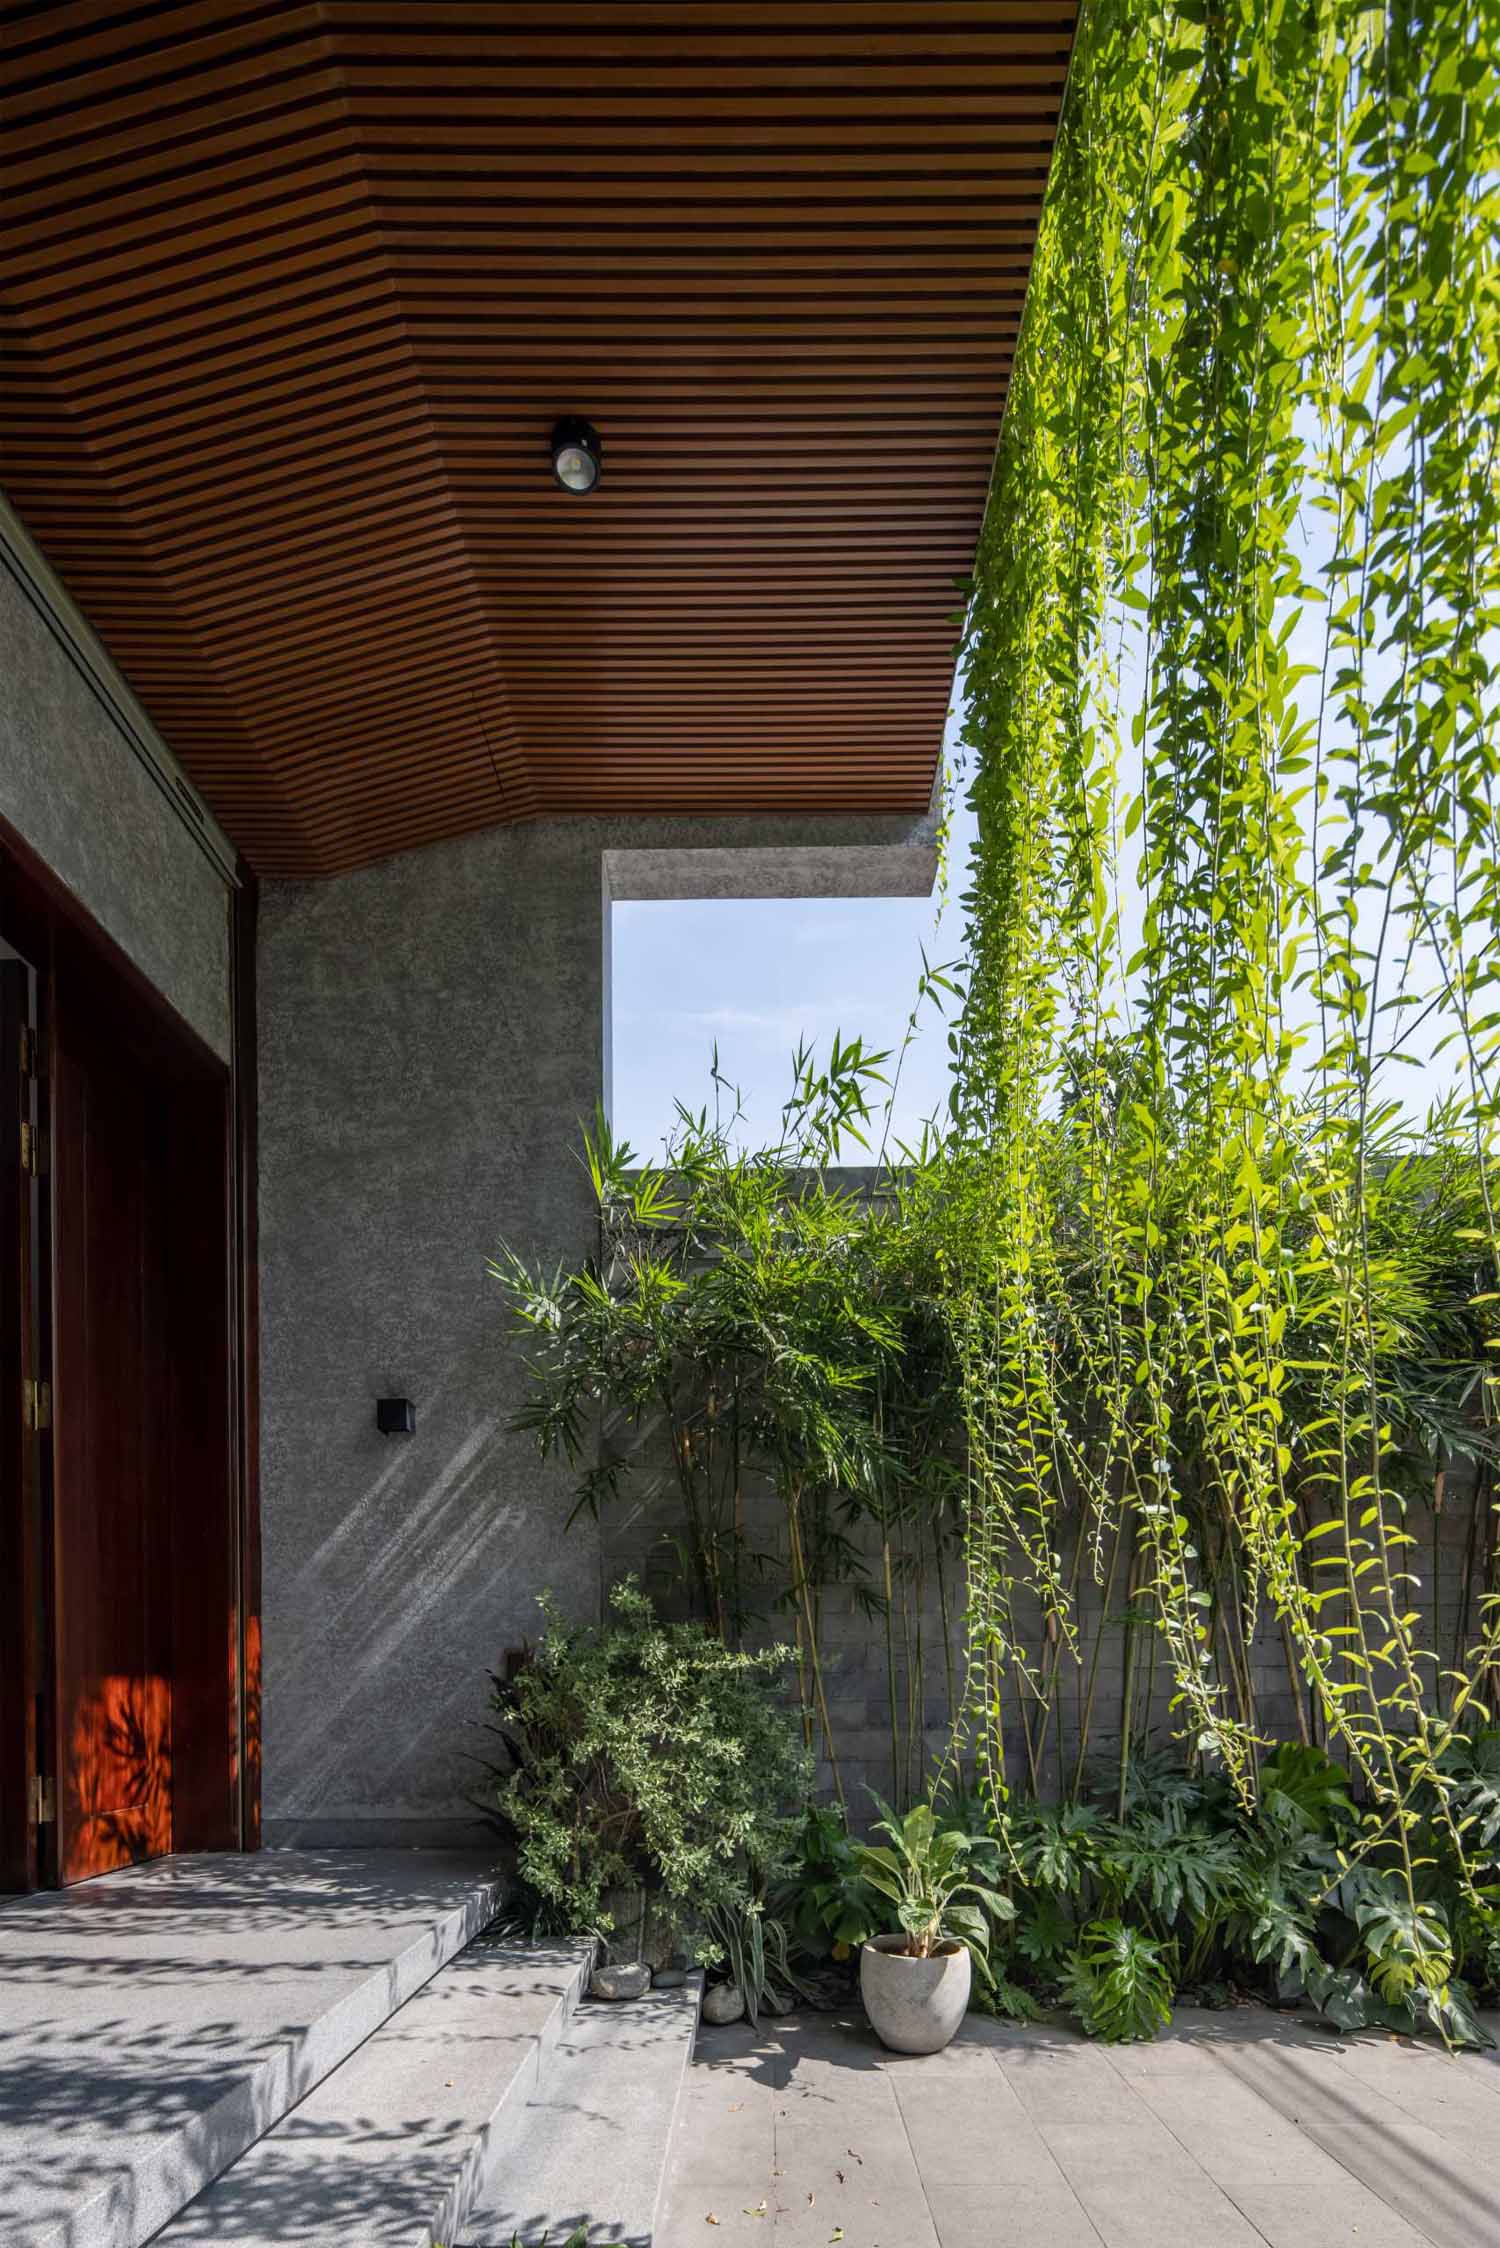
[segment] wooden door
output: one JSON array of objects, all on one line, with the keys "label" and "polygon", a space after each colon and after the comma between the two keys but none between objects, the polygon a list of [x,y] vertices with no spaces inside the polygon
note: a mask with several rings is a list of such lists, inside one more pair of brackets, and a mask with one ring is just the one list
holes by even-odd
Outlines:
[{"label": "wooden door", "polygon": [[[253,1013],[236,1076],[175,1018],[27,854],[0,818],[0,1889],[76,1881],[165,1852],[255,1847],[258,1657],[253,1485],[252,1292],[243,1258],[253,1237],[253,1159],[247,1164]],[[239,915],[236,934],[253,959],[253,916]]]},{"label": "wooden door", "polygon": [[171,1545],[164,1416],[162,1240],[153,1143],[155,1101],[150,1074],[97,1008],[81,998],[59,1006],[54,1059],[55,1164],[54,1455],[55,1646],[58,1780],[56,1807],[60,1876],[67,1883],[166,1852],[173,1847]]},{"label": "wooden door", "polygon": [[38,1062],[37,977],[31,965],[0,943],[0,1889],[28,1889],[48,1877],[49,1733],[44,1707],[44,1647],[47,1607],[42,1492],[51,1395],[41,1348],[44,1271],[39,1154],[46,1135],[45,1099]]}]

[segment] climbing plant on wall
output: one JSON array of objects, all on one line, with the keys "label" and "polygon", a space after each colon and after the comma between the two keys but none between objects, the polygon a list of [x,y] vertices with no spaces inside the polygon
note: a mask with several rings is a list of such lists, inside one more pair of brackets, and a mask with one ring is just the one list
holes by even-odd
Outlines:
[{"label": "climbing plant on wall", "polygon": [[[1006,1720],[1016,1698],[1046,1701],[1049,1660],[1077,1629],[1069,1546],[1098,1583],[1150,1613],[1191,1751],[1223,1763],[1248,1798],[1262,1746],[1246,1650],[1267,1624],[1280,1636],[1302,1733],[1324,1737],[1357,1773],[1371,1810],[1356,1849],[1392,1864],[1405,1898],[1408,1970],[1440,1991],[1452,1950],[1413,1841],[1420,1803],[1471,1863],[1453,1759],[1490,1718],[1500,1641],[1493,1478],[1500,1385],[1495,1170],[1500,1028],[1500,486],[1500,77],[1495,10],[1472,0],[1097,1],[1085,8],[964,630],[965,752],[977,822],[946,1252],[970,1446],[968,1699],[986,1782],[1004,1809]],[[1424,1594],[1406,1470],[1420,1428],[1438,1476],[1466,1462],[1477,1556],[1449,1645]],[[1476,1337],[1467,1381],[1427,1379],[1442,1324]]]}]

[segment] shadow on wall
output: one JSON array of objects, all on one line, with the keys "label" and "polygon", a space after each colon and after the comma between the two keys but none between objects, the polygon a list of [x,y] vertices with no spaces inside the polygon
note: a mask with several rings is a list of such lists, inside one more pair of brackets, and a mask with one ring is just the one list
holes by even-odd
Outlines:
[{"label": "shadow on wall", "polygon": [[[565,1530],[571,1496],[536,1460],[529,1443],[508,1433],[509,1405],[474,1411],[472,1384],[456,1380],[419,1395],[417,1435],[388,1437],[376,1433],[371,1403],[368,1435],[355,1456],[370,1469],[355,1497],[302,1550],[292,1551],[297,1525],[277,1527],[284,1492],[266,1504],[265,1816],[284,1830],[289,1822],[473,1818],[469,1795],[479,1782],[490,1671],[502,1668],[506,1651],[536,1631],[536,1595],[550,1586],[575,1610],[598,1600],[597,1543],[586,1529]],[[310,1495],[301,1501],[304,1521],[316,1508]]]}]

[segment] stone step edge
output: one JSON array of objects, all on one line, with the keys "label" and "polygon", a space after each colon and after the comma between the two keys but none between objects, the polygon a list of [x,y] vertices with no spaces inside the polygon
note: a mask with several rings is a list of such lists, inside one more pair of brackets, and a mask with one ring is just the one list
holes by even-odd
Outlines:
[{"label": "stone step edge", "polygon": [[[681,2006],[684,2020],[671,2087],[670,2101],[660,2139],[657,2172],[650,2219],[652,2237],[660,2229],[666,2201],[672,2154],[685,2091],[701,2024],[701,2003],[705,1980],[703,1970],[692,1970],[682,1986],[657,1994]],[[634,2001],[595,2001],[589,2008],[601,2027],[613,2017],[627,2025]],[[486,2199],[494,2199],[498,2186],[497,2169],[505,2151],[503,2143],[486,2149],[482,2186]],[[472,2236],[475,2205],[472,2200],[446,2248],[480,2248]],[[520,2141],[524,2143],[526,2110],[522,2106],[513,2116]],[[538,2089],[545,2093],[553,2080],[551,2072],[539,2082]],[[549,2248],[564,2248],[566,2233],[549,2242]],[[442,2248],[441,2235],[438,2243],[424,2244],[424,2248]],[[481,2206],[478,2219],[484,2223],[485,2213]],[[523,2235],[530,2248],[530,2233]],[[566,2060],[558,2065],[566,2071]]]},{"label": "stone step edge", "polygon": [[684,2098],[702,2024],[702,2002],[706,1985],[706,1974],[700,1969],[690,1974],[688,1987],[691,1991],[691,2019],[687,2033],[683,2039],[679,2067],[675,2081],[671,2112],[663,2142],[656,2197],[652,2215],[652,2241],[661,2230],[665,2214],[672,2157]]},{"label": "stone step edge", "polygon": [[502,2159],[507,2145],[514,2140],[530,2099],[548,2077],[558,2045],[591,1978],[598,1950],[592,1940],[586,1942],[579,1961],[520,2065],[511,2074],[487,2122],[472,2138],[448,2191],[414,2248],[450,2248],[464,2227],[493,2164]]},{"label": "stone step edge", "polygon": [[400,1952],[383,1963],[303,2029],[255,2062],[210,2106],[146,2148],[126,2172],[112,2176],[56,2237],[69,2248],[142,2248],[297,2105],[490,1924],[504,1897],[504,1884],[499,1874],[479,1881],[461,1903],[443,1910]]}]

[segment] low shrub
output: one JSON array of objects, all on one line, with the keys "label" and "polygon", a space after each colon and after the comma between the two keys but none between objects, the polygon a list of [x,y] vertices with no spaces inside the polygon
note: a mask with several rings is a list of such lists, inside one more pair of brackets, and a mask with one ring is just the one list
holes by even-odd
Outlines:
[{"label": "low shrub", "polygon": [[704,1926],[715,1911],[741,1917],[754,1907],[791,1844],[790,1807],[807,1796],[807,1760],[777,1689],[789,1655],[778,1647],[753,1655],[732,1650],[698,1624],[663,1624],[633,1579],[611,1591],[607,1621],[598,1627],[568,1623],[544,1597],[545,1631],[528,1660],[510,1680],[495,1680],[492,1707],[507,1756],[493,1799],[499,1819],[514,1841],[518,1869],[539,1926],[554,1932],[612,1931],[605,1896],[620,1887],[654,1894],[702,1958],[719,1955]]}]

